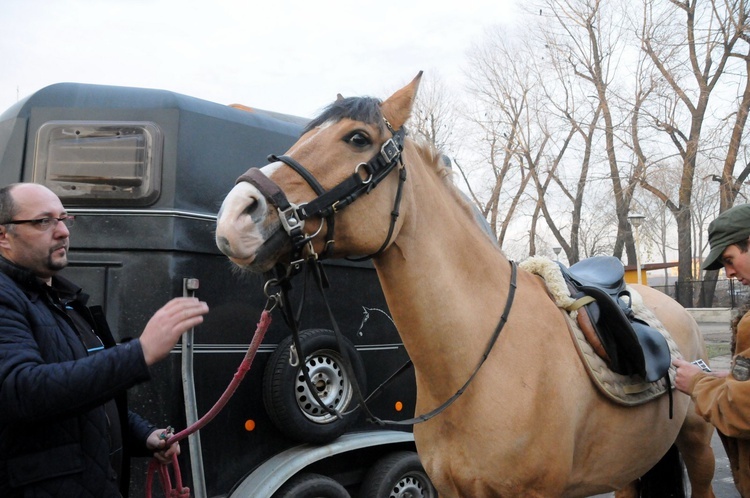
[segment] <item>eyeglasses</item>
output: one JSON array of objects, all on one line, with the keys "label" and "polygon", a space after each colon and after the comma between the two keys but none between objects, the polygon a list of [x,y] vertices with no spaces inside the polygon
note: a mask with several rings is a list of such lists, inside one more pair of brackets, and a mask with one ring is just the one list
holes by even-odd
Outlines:
[{"label": "eyeglasses", "polygon": [[37,219],[25,220],[12,220],[1,224],[4,225],[9,225],[30,224],[39,231],[46,231],[51,228],[55,228],[59,222],[63,222],[68,227],[72,227],[74,224],[75,216],[65,215],[58,218],[50,217],[46,217]]}]

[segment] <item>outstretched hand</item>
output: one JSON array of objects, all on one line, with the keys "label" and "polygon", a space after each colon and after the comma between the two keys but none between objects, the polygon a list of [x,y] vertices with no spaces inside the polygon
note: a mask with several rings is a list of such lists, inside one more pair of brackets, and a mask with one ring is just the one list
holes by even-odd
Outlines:
[{"label": "outstretched hand", "polygon": [[155,313],[149,321],[140,337],[141,344],[146,364],[150,366],[166,357],[183,333],[203,322],[203,315],[209,311],[206,303],[195,298],[180,297],[173,299]]}]

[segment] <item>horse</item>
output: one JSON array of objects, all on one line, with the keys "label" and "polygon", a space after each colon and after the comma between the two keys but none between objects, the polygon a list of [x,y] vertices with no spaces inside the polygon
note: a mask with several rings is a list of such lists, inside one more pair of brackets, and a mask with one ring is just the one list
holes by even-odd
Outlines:
[{"label": "horse", "polygon": [[[215,236],[218,247],[239,269],[262,273],[278,267],[291,268],[306,258],[371,256],[390,311],[414,367],[417,388],[416,413],[441,410],[413,427],[415,443],[424,467],[441,497],[580,497],[615,491],[618,498],[637,496],[642,477],[664,457],[679,450],[695,498],[711,498],[714,457],[710,444],[713,428],[696,414],[690,397],[675,391],[671,397],[664,395],[641,405],[626,407],[605,398],[588,377],[571,339],[566,317],[550,298],[542,278],[517,267],[479,225],[469,204],[453,184],[440,151],[405,134],[404,126],[411,115],[422,73],[387,99],[340,96],[304,129],[299,140],[284,154],[262,168],[251,168],[227,194],[218,213]],[[699,328],[688,312],[668,296],[645,286],[632,286],[668,331],[687,360],[707,357]],[[497,341],[488,353],[484,352],[494,335]]]}]

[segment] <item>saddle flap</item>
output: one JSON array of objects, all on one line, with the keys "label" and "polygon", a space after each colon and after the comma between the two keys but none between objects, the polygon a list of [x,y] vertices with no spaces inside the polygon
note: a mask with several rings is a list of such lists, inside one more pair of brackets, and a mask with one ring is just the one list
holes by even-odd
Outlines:
[{"label": "saddle flap", "polygon": [[644,360],[645,368],[645,380],[649,382],[655,382],[667,375],[671,364],[671,356],[669,346],[665,337],[657,330],[644,323],[639,320],[633,320],[631,324],[640,344]]},{"label": "saddle flap", "polygon": [[[615,299],[604,291],[597,287],[582,286],[579,290],[593,297],[595,301],[585,306],[590,313],[595,331],[608,354],[611,370],[624,375],[638,374],[648,382],[655,382],[667,375],[671,362],[671,356],[668,343],[661,333],[640,320],[633,318],[632,309],[619,298]],[[598,318],[593,321],[593,315]]]},{"label": "saddle flap", "polygon": [[585,306],[588,312],[596,333],[608,353],[610,360],[610,367],[613,371],[625,375],[638,374],[645,377],[645,363],[638,338],[625,312],[613,297],[599,287],[583,285],[578,288],[581,292],[592,297],[596,300]]}]

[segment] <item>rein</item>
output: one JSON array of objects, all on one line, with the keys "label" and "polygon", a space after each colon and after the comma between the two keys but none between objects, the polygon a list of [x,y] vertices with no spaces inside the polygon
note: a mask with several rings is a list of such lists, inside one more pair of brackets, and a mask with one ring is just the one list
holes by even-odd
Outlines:
[{"label": "rein", "polygon": [[[243,359],[229,384],[220,398],[206,414],[193,424],[180,432],[173,435],[166,431],[160,437],[166,441],[164,448],[167,448],[198,431],[206,425],[223,409],[235,392],[247,372],[251,368],[253,360],[262,342],[266,332],[271,322],[271,311],[277,303],[276,297],[269,297],[270,309],[268,305],[263,311],[248,349]],[[145,497],[152,498],[152,492],[154,475],[158,474],[162,488],[167,498],[177,497],[182,498],[190,498],[190,489],[182,485],[182,478],[176,454],[174,454],[171,462],[175,476],[176,484],[173,488],[168,469],[168,464],[164,464],[153,458],[149,463],[147,474]]]},{"label": "rein", "polygon": [[[506,323],[513,304],[515,293],[517,286],[517,264],[511,259],[511,277],[509,285],[509,290],[504,310],[494,331],[480,360],[472,373],[463,385],[448,399],[439,406],[426,413],[406,420],[394,421],[376,419],[374,422],[380,425],[388,424],[393,425],[412,425],[429,420],[442,412],[455,402],[465,391],[473,380],[488,357]],[[384,386],[382,385],[375,390],[371,396]]]},{"label": "rein", "polygon": [[[386,425],[407,426],[427,421],[441,413],[456,401],[467,389],[487,359],[506,323],[513,304],[517,285],[517,265],[515,261],[509,261],[511,268],[511,275],[508,294],[503,312],[482,356],[475,368],[464,384],[449,398],[439,406],[424,414],[403,420],[384,420],[374,415],[369,409],[367,402],[377,395],[386,385],[400,374],[411,364],[411,359],[400,368],[366,398],[362,394],[361,389],[353,372],[351,360],[343,346],[343,337],[331,309],[324,289],[326,280],[322,273],[323,269],[320,262],[316,260],[311,262],[315,267],[314,271],[315,279],[324,302],[338,343],[340,352],[344,361],[343,367],[347,374],[351,378],[355,395],[368,420],[372,423],[382,426]],[[266,285],[270,283],[281,286],[279,307],[283,314],[285,320],[292,330],[293,344],[295,349],[292,353],[292,357],[298,357],[301,365],[306,357],[299,341],[299,312],[297,317],[291,316],[291,307],[288,296],[288,292],[291,286],[287,278],[281,280],[269,280]],[[319,397],[303,364],[301,369],[304,373],[305,381],[318,406],[332,415],[341,418],[345,415],[325,405]]]}]

